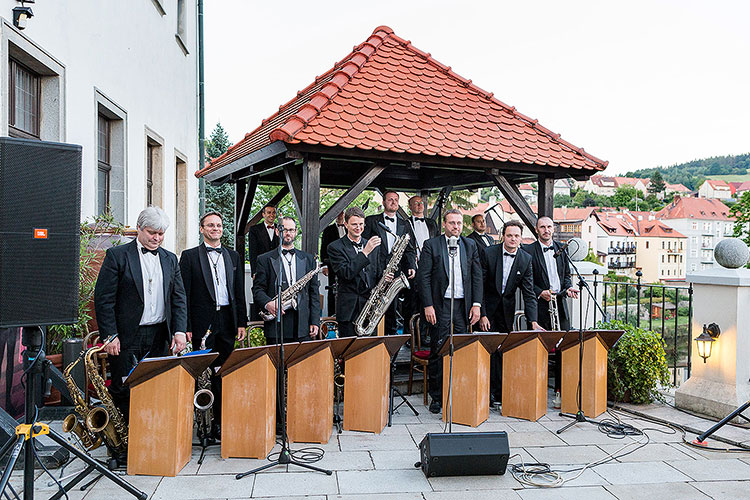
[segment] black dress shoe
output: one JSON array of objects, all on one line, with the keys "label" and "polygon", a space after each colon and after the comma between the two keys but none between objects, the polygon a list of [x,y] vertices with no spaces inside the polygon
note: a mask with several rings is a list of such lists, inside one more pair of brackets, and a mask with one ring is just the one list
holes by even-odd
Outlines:
[{"label": "black dress shoe", "polygon": [[434,414],[437,414],[441,412],[441,403],[438,401],[433,399],[429,407],[429,411]]}]

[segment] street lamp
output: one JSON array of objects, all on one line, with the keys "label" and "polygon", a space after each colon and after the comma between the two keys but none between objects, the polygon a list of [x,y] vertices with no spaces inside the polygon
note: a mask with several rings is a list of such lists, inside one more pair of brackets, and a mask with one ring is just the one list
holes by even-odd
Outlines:
[{"label": "street lamp", "polygon": [[713,343],[717,340],[720,334],[720,328],[716,323],[712,323],[707,326],[704,324],[702,333],[697,337],[695,339],[697,346],[699,356],[703,358],[705,364],[707,360],[711,355]]}]

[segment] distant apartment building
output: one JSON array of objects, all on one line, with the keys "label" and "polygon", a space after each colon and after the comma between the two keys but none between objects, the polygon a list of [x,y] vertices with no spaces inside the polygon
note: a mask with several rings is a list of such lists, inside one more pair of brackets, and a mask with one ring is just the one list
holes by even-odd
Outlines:
[{"label": "distant apartment building", "polygon": [[[673,193],[677,194],[681,196],[689,196],[692,191],[682,184],[675,184],[665,183],[665,187],[664,194],[668,195]],[[663,196],[660,196],[660,199],[663,199]]]},{"label": "distant apartment building", "polygon": [[613,196],[618,187],[629,185],[637,189],[646,195],[648,186],[651,180],[647,179],[624,177],[611,177],[600,175],[592,175],[583,185],[583,189],[598,195],[607,196]]},{"label": "distant apartment building", "polygon": [[687,244],[687,237],[677,231],[660,220],[639,220],[634,223],[637,229],[636,244],[636,262],[642,273],[642,281],[648,283],[679,281],[685,281],[685,255]]},{"label": "distant apartment building", "polygon": [[564,178],[560,179],[556,179],[554,183],[554,195],[560,195],[571,196],[571,185],[573,181],[571,179]]},{"label": "distant apartment building", "polygon": [[728,207],[716,199],[695,198],[691,197],[685,198],[676,196],[673,202],[666,206],[656,214],[656,218],[662,221],[686,237],[687,241],[685,272],[688,273],[712,268],[716,265],[714,259],[713,252],[717,242],[733,235],[734,218],[730,216]]},{"label": "distant apartment building", "polygon": [[708,179],[698,188],[698,194],[699,198],[724,200],[732,197],[732,190],[729,184],[722,180],[716,180]]},{"label": "distant apartment building", "polygon": [[620,212],[598,211],[596,215],[598,224],[597,239],[597,255],[601,263],[607,267],[609,271],[613,271],[617,274],[634,278],[636,270],[636,239],[637,233],[632,220],[626,213]]},{"label": "distant apartment building", "polygon": [[740,198],[745,191],[750,191],[750,181],[744,181],[742,182],[728,182],[732,193],[732,197],[736,199]]},{"label": "distant apartment building", "polygon": [[596,253],[597,231],[598,226],[596,217],[594,215],[596,208],[592,207],[580,208],[571,208],[563,207],[561,208],[555,208],[553,217],[555,224],[555,239],[564,242],[574,237],[581,238],[586,244],[588,248]]}]

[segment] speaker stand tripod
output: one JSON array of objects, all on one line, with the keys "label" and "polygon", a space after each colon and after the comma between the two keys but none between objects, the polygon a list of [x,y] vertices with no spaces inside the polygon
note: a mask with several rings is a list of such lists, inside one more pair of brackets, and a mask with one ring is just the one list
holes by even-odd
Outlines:
[{"label": "speaker stand tripod", "polygon": [[[148,495],[132,486],[94,459],[69,443],[46,424],[36,422],[37,410],[35,399],[39,387],[39,381],[49,361],[45,358],[43,349],[43,336],[41,327],[24,327],[22,337],[22,343],[26,348],[23,354],[24,371],[27,375],[25,387],[25,423],[17,426],[15,439],[9,439],[0,450],[0,458],[10,453],[6,467],[0,480],[0,496],[10,497],[6,491],[11,474],[21,453],[24,452],[24,500],[33,500],[34,492],[34,466],[36,437],[47,434],[51,439],[87,464],[86,468],[71,481],[63,487],[64,492],[68,491],[87,475],[94,470],[105,476],[121,488],[141,500],[146,500]],[[66,493],[59,492],[52,498],[59,498]]]},{"label": "speaker stand tripod", "polygon": [[[389,404],[388,427],[392,427],[392,417],[394,412],[404,404],[408,406],[415,416],[419,416],[419,413],[403,394],[395,385],[396,362],[396,358],[398,354],[398,350],[391,358],[390,367],[390,387]],[[402,400],[395,406],[394,406],[395,394]]]}]

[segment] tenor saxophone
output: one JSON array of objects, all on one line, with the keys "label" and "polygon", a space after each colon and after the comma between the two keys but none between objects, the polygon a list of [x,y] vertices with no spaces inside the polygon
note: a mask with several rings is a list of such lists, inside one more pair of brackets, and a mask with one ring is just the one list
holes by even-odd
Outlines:
[{"label": "tenor saxophone", "polygon": [[88,429],[85,424],[91,409],[86,402],[83,394],[70,373],[76,365],[80,362],[86,351],[82,351],[78,357],[65,368],[63,375],[70,393],[75,409],[75,413],[68,414],[63,422],[62,428],[63,432],[69,432],[77,435],[86,450],[92,450],[98,448],[102,443],[102,439],[100,435],[95,434]]},{"label": "tenor saxophone", "polygon": [[392,281],[387,281],[388,274],[395,274],[398,269],[401,260],[409,243],[410,238],[409,234],[404,234],[398,238],[393,247],[392,255],[384,271],[381,279],[371,293],[355,323],[355,329],[357,336],[372,336],[378,324],[392,302],[403,288],[410,288],[407,278],[402,274]]},{"label": "tenor saxophone", "polygon": [[[317,275],[321,268],[320,264],[316,257],[315,268],[307,273],[292,285],[285,290],[283,290],[281,295],[282,309],[284,311],[291,309],[296,309],[297,305],[297,295],[307,284],[307,283]],[[261,309],[259,314],[265,322],[274,320],[276,316],[271,314],[264,309]],[[271,300],[276,303],[278,299],[278,295]]]},{"label": "tenor saxophone", "polygon": [[85,353],[84,360],[86,372],[90,381],[94,387],[102,405],[92,407],[85,418],[86,426],[93,434],[101,434],[106,445],[113,455],[120,454],[127,451],[128,441],[128,428],[122,415],[114,403],[102,377],[99,372],[95,358],[105,345],[90,347]]}]

